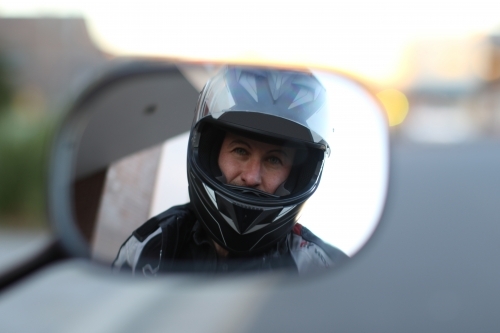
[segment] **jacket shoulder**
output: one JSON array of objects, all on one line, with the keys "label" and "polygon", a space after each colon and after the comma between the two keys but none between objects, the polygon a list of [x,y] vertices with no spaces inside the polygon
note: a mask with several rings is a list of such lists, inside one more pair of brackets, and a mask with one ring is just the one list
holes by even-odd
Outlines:
[{"label": "jacket shoulder", "polygon": [[174,206],[163,212],[151,218],[133,232],[133,235],[141,242],[142,242],[158,229],[162,223],[169,222],[167,221],[172,220],[171,217],[175,217],[184,220],[188,219],[192,220],[195,219],[194,212],[190,203],[182,205]]},{"label": "jacket shoulder", "polygon": [[[302,225],[298,223],[296,223],[292,230],[292,234],[296,236],[296,238],[300,239],[299,247],[304,248],[310,248],[310,243],[322,250],[326,254],[333,264],[337,265],[339,263],[350,258],[346,254],[336,247],[326,243],[320,238],[311,231]],[[316,250],[316,254],[318,254]]]},{"label": "jacket shoulder", "polygon": [[134,275],[137,268],[146,275],[155,275],[159,266],[160,254],[163,248],[164,238],[173,232],[168,232],[164,234],[163,230],[174,229],[173,234],[179,235],[179,227],[186,232],[196,220],[195,216],[189,203],[184,205],[174,206],[160,214],[151,218],[138,228],[132,234],[122,245],[112,266],[114,271],[118,271],[127,269],[131,270]]}]

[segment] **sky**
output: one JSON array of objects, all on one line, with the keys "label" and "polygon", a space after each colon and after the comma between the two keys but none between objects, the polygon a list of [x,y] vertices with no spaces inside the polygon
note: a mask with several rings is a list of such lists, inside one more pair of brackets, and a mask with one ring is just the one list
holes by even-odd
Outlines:
[{"label": "sky", "polygon": [[281,1],[257,0],[244,2],[216,0],[212,1],[156,1],[152,0],[134,1],[93,1],[47,0],[43,1],[27,0],[5,0],[0,3],[0,15],[7,17],[18,16],[82,16],[86,19],[92,38],[104,51],[118,55],[168,56],[222,60],[230,57],[243,58],[249,57],[294,63],[298,62],[340,69],[382,86],[390,86],[397,83],[409,71],[408,54],[418,40],[454,39],[500,31],[500,20],[494,1],[487,0],[461,1],[438,0],[430,2],[416,1],[327,1],[321,0],[295,1]]}]

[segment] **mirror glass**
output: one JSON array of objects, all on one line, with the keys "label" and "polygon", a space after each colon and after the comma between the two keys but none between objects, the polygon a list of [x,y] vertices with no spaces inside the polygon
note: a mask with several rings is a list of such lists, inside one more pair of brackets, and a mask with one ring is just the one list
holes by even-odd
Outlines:
[{"label": "mirror glass", "polygon": [[[55,143],[51,169],[50,206],[53,221],[69,251],[77,255],[86,256],[110,266],[115,260],[115,270],[133,269],[134,274],[155,275],[160,271],[176,270],[215,271],[264,270],[286,268],[303,273],[327,267],[336,267],[359,251],[375,230],[384,205],[388,179],[388,128],[385,112],[369,89],[352,78],[340,73],[304,68],[282,68],[230,65],[132,61],[113,66],[89,85],[74,102],[62,124]],[[202,172],[211,173],[203,165],[203,149],[216,149],[215,158],[224,177],[215,175],[204,183],[188,184],[188,172],[199,178],[187,162],[194,150]],[[173,206],[190,203],[195,226],[168,222],[164,212]],[[211,214],[201,197],[208,194],[219,213],[217,222],[222,236],[197,220]],[[290,191],[265,186],[288,165],[288,172],[276,185],[285,184],[293,177],[307,179]],[[212,120],[199,126],[200,139],[188,150],[190,132],[196,123],[195,112]],[[165,242],[175,242],[173,261],[177,268],[161,264],[161,256],[172,250],[162,247]],[[229,162],[236,163],[237,176],[231,177],[221,159],[227,139]],[[269,242],[265,246],[247,245],[242,237],[256,232],[267,230],[255,243]],[[287,215],[280,234],[268,226]],[[312,134],[303,142],[295,138],[304,127],[310,129]],[[258,109],[265,93],[271,96],[269,109]],[[279,103],[287,103],[286,113],[272,113]],[[190,194],[200,196],[197,207],[190,198],[189,186],[198,189]],[[206,141],[212,132],[223,133],[219,141]],[[256,113],[272,117],[253,120],[244,116]],[[303,205],[291,204],[294,198],[307,195]],[[152,256],[148,262],[137,261],[142,252]],[[241,120],[224,121],[237,112],[243,115]],[[308,108],[313,110],[303,119],[296,115]],[[287,118],[284,123],[273,123],[275,115]],[[225,234],[219,223],[227,223],[231,229]],[[257,184],[250,184],[250,175],[260,177]],[[269,214],[273,216],[268,225],[261,221]],[[246,107],[241,108],[239,98],[245,98]],[[213,254],[207,254],[204,246],[209,246]],[[267,259],[273,263],[254,265]],[[209,213],[198,212],[203,205]],[[229,268],[227,262],[239,262]],[[235,236],[234,246],[228,238]],[[212,187],[212,180],[221,187]]]}]

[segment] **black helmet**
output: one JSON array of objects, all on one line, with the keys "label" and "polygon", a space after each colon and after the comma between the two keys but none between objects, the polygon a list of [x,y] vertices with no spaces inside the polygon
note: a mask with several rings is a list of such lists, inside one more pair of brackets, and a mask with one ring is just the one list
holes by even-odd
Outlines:
[{"label": "black helmet", "polygon": [[[233,253],[246,254],[262,251],[284,237],[293,227],[305,202],[315,191],[319,183],[325,156],[329,155],[329,146],[326,139],[333,129],[329,121],[326,89],[311,72],[230,66],[224,68],[206,84],[200,95],[196,109],[188,147],[187,168],[190,198],[199,220],[213,239],[222,246]],[[296,147],[296,151],[292,168],[286,181],[272,194],[255,189],[227,184],[218,164],[218,158],[222,142],[227,130],[255,140]]]}]

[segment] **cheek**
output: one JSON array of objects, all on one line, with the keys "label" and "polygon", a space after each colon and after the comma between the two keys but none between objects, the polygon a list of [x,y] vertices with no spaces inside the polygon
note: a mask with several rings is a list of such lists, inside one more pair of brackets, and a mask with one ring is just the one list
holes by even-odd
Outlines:
[{"label": "cheek", "polygon": [[234,178],[237,173],[238,168],[237,164],[234,160],[229,153],[222,152],[219,154],[218,163],[219,167],[221,171],[226,178],[229,183],[233,178]]},{"label": "cheek", "polygon": [[273,193],[274,193],[277,188],[287,179],[290,172],[291,168],[287,167],[289,168],[284,168],[277,170],[267,170],[266,174],[264,175],[263,176],[263,180],[268,180],[266,181],[266,185],[268,188],[268,192]]}]

